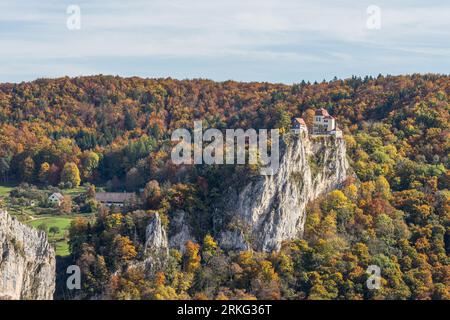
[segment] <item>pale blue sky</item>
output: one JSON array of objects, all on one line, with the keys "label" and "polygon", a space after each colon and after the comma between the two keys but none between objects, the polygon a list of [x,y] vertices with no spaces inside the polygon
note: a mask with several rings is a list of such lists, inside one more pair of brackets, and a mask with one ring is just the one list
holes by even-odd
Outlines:
[{"label": "pale blue sky", "polygon": [[[135,1],[75,0],[0,0],[0,82],[16,82],[32,80],[41,77],[51,77],[105,74],[125,76],[189,78],[207,78],[215,80],[262,81],[289,83],[347,77],[353,75],[402,74],[419,72],[450,73],[450,1],[404,0],[378,1],[353,0],[139,0]],[[81,30],[71,31],[66,28],[67,8],[71,4],[81,6]],[[367,9],[371,4],[381,8],[381,30],[371,30],[366,27]]]}]

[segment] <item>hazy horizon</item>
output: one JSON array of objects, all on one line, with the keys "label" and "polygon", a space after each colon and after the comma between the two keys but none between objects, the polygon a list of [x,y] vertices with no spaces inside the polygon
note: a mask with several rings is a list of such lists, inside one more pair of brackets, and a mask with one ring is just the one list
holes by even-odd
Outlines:
[{"label": "hazy horizon", "polygon": [[[169,76],[163,77],[156,77],[144,76],[132,75],[128,76],[109,74],[85,74],[87,75],[69,76],[44,77],[40,77],[33,79],[28,80],[10,81],[6,81],[0,82],[0,84],[18,84],[26,82],[33,82],[41,80],[56,80],[66,78],[74,79],[75,78],[102,77],[117,77],[125,79],[130,78],[136,78],[153,80],[168,79],[173,79],[179,81],[191,81],[200,80],[211,81],[219,83],[229,82],[230,81],[240,83],[261,83],[280,84],[289,86],[301,83],[303,81],[308,82],[312,84],[316,83],[320,83],[324,81],[329,82],[334,81],[333,77],[329,79],[316,80],[310,81],[312,80],[301,79],[298,81],[290,83],[279,82],[261,81],[243,81],[231,79],[221,80],[216,80],[208,78],[204,78],[200,77],[196,78],[178,78]],[[353,76],[362,78],[369,77],[376,78],[380,75],[384,77],[400,77],[404,76],[408,77],[417,74],[423,76],[428,74],[442,76],[446,77],[450,77],[450,74],[436,73],[412,73],[408,74],[388,74],[366,75],[353,75],[349,77],[341,78],[336,78],[339,82],[340,80],[344,81],[353,77]]]}]

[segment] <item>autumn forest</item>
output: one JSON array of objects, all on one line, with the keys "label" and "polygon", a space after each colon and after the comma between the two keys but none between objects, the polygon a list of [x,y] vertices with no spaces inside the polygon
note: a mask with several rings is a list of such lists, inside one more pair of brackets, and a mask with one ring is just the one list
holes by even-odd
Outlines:
[{"label": "autumn forest", "polygon": [[[65,235],[68,253],[58,256],[57,269],[63,274],[65,265],[80,265],[83,279],[82,288],[75,298],[138,299],[450,299],[450,76],[435,74],[354,78],[316,83],[303,82],[291,85],[226,81],[125,78],[102,75],[76,78],[40,79],[30,82],[0,84],[0,185],[12,186],[11,197],[22,198],[47,190],[82,190],[55,212],[55,216],[73,217]],[[202,120],[204,128],[256,128],[279,128],[282,133],[288,133],[293,117],[303,117],[307,125],[312,125],[315,109],[324,108],[335,117],[342,130],[352,174],[340,188],[323,195],[308,204],[303,238],[285,241],[279,251],[261,252],[256,250],[228,251],[220,247],[214,233],[210,211],[225,188],[240,185],[257,174],[253,166],[176,166],[170,159],[172,131],[179,128],[192,129],[194,120]],[[195,239],[186,242],[184,250],[171,249],[166,264],[150,274],[139,268],[128,267],[144,258],[147,225],[157,213],[169,232],[177,209],[184,209],[194,230]],[[94,195],[100,191],[136,193],[135,199],[122,208],[100,206]],[[378,265],[382,269],[380,290],[369,290],[366,285],[369,265]],[[59,277],[55,298],[63,299],[74,298],[64,287]]]}]

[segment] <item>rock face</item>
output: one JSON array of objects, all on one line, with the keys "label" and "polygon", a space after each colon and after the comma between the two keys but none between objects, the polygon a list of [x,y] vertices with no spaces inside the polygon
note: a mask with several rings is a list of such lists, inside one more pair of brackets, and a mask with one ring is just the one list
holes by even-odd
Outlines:
[{"label": "rock face", "polygon": [[170,233],[169,242],[170,248],[173,248],[183,252],[185,251],[185,243],[189,240],[194,240],[189,224],[186,220],[186,211],[179,210],[174,213],[173,218],[170,223]]},{"label": "rock face", "polygon": [[154,217],[147,227],[146,230],[145,257],[146,257],[142,264],[136,263],[135,266],[142,265],[147,273],[151,274],[156,270],[163,268],[167,259],[169,255],[169,247],[167,234],[160,217],[156,212]]},{"label": "rock face", "polygon": [[146,235],[145,252],[146,254],[155,253],[164,253],[168,254],[168,240],[165,228],[163,227],[161,219],[158,213],[156,213],[153,219],[147,227],[146,230]]},{"label": "rock face", "polygon": [[10,216],[4,211],[0,211],[0,299],[19,299],[48,300],[53,299],[55,287],[55,254],[53,249],[47,241],[47,237],[44,232],[33,229],[21,223],[14,218]]},{"label": "rock face", "polygon": [[[259,176],[238,188],[230,188],[223,193],[222,199],[212,211],[213,228],[210,232],[218,239],[221,247],[227,250],[247,250],[251,248],[260,251],[280,250],[282,241],[302,237],[306,214],[306,207],[309,201],[314,200],[320,195],[339,187],[349,174],[349,165],[347,161],[345,142],[342,138],[331,136],[309,137],[305,135],[290,134],[285,136],[285,141],[280,144],[280,166],[278,172],[272,176]],[[162,250],[167,257],[168,247],[184,251],[184,244],[189,240],[195,241],[193,234],[186,217],[186,212],[178,210],[170,221],[170,230],[166,233],[158,215],[147,229],[146,251]],[[147,266],[149,261],[157,261],[147,259]]]},{"label": "rock face", "polygon": [[298,238],[302,236],[306,215],[305,210],[307,203],[320,195],[338,187],[347,178],[349,166],[347,161],[345,143],[343,139],[327,136],[309,138],[304,136],[290,134],[286,137],[287,141],[282,144],[280,151],[280,167],[276,175],[270,176],[262,176],[244,186],[240,191],[229,190],[222,207],[217,210],[217,216],[221,216],[216,220],[218,225],[215,229],[223,230],[219,236],[220,245],[226,249],[242,250],[251,247],[257,250],[271,251],[280,249],[283,240]]}]

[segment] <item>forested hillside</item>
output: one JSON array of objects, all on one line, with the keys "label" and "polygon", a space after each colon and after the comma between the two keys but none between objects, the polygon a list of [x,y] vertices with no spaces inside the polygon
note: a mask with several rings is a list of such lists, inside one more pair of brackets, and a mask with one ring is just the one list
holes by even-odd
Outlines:
[{"label": "forested hillside", "polygon": [[[28,183],[43,187],[51,185],[68,188],[84,184],[102,186],[111,191],[143,191],[140,198],[123,212],[99,208],[95,219],[77,219],[70,229],[71,256],[67,262],[80,264],[83,274],[82,298],[93,297],[159,299],[191,298],[206,299],[254,298],[261,299],[450,299],[450,240],[449,165],[450,77],[437,74],[338,80],[313,84],[304,82],[294,85],[260,83],[216,82],[205,80],[142,79],[101,76],[49,80],[43,79],[27,83],[0,85],[0,182],[5,183]],[[176,128],[193,128],[193,120],[202,120],[204,128],[279,128],[286,133],[293,117],[302,116],[310,125],[316,108],[324,108],[335,117],[344,134],[348,156],[356,177],[348,179],[344,187],[320,198],[309,205],[304,238],[286,242],[280,252],[264,253],[251,251],[225,252],[219,248],[209,228],[208,211],[224,187],[251,177],[254,173],[251,167],[177,167],[170,160],[170,134]],[[157,212],[169,228],[173,213],[181,207],[197,225],[196,233],[197,243],[187,242],[185,252],[171,250],[168,266],[148,277],[138,268],[126,268],[135,260],[144,256],[145,227]],[[380,290],[368,290],[366,269],[370,265],[380,266],[383,280]]]}]

